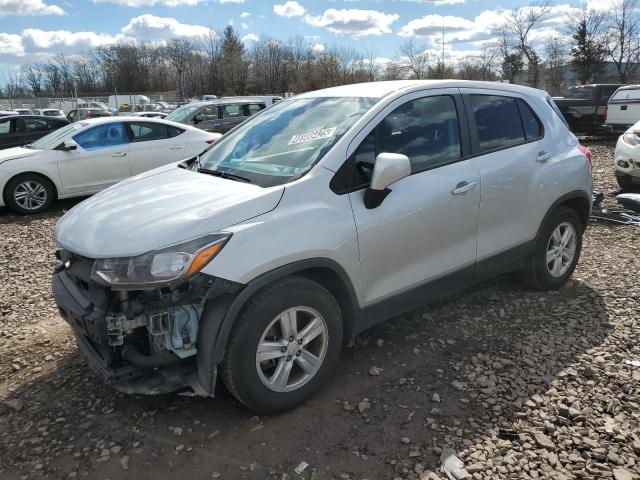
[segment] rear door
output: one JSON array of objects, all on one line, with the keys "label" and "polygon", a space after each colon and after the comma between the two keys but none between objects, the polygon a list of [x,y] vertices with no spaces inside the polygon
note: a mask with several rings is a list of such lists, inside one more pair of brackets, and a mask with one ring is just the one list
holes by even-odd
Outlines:
[{"label": "rear door", "polygon": [[[478,266],[496,270],[507,269],[511,264],[520,260],[519,256],[528,249],[551,202],[560,196],[562,188],[562,162],[554,153],[553,146],[544,131],[543,125],[525,98],[515,93],[475,89],[461,89],[469,117],[472,143],[480,175],[480,211],[478,223]],[[482,261],[490,259],[489,263]]]},{"label": "rear door", "polygon": [[58,157],[58,168],[63,186],[67,193],[94,193],[130,176],[130,166],[128,157],[129,139],[122,122],[110,122],[92,127],[76,134],[73,139],[78,145],[77,150],[61,151]]},{"label": "rear door", "polygon": [[140,121],[136,122],[125,122],[130,141],[128,153],[131,169],[131,176],[184,158],[187,145],[188,135],[185,129],[157,122]]}]

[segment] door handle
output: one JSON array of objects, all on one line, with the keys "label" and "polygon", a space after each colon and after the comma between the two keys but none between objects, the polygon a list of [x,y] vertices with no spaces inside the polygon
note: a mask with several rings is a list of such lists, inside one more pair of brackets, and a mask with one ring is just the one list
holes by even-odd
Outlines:
[{"label": "door handle", "polygon": [[126,152],[117,152],[119,153],[115,153],[110,156],[114,157],[123,157],[127,155]]},{"label": "door handle", "polygon": [[461,181],[463,182],[458,183],[451,193],[454,195],[464,195],[471,191],[475,188],[476,184],[476,182],[475,181],[471,182]]},{"label": "door handle", "polygon": [[540,163],[544,163],[548,161],[551,157],[551,154],[547,152],[541,151],[539,153],[538,151],[538,156],[536,157],[536,161]]}]

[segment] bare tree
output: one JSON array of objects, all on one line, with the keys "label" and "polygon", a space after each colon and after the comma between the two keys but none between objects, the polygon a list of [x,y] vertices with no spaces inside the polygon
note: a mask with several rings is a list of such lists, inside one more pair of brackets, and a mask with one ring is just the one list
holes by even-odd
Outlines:
[{"label": "bare tree", "polygon": [[426,46],[416,44],[414,40],[412,39],[400,46],[400,54],[404,58],[406,66],[410,73],[409,76],[414,79],[426,79],[429,71],[429,57]]},{"label": "bare tree", "polygon": [[190,42],[186,40],[172,39],[163,49],[163,57],[173,68],[175,72],[177,83],[178,96],[182,101],[187,97],[185,81],[185,74],[187,67],[187,60],[192,50],[192,46]]},{"label": "bare tree", "polygon": [[564,71],[568,56],[568,50],[564,41],[557,37],[549,37],[545,40],[544,47],[545,60],[544,65],[544,86],[547,91],[554,95],[559,95],[562,91],[565,78]]},{"label": "bare tree", "polygon": [[612,8],[608,22],[607,34],[608,40],[606,45],[607,53],[615,65],[620,83],[627,83],[630,79],[638,70],[640,59],[640,24],[637,15],[633,12],[637,6],[637,0],[614,0],[612,4]]},{"label": "bare tree", "polygon": [[544,0],[533,5],[512,10],[507,16],[503,27],[502,36],[507,43],[520,54],[527,63],[528,77],[528,84],[535,87],[539,85],[540,77],[540,68],[541,58],[534,47],[534,31],[547,17],[550,11],[549,0]]}]

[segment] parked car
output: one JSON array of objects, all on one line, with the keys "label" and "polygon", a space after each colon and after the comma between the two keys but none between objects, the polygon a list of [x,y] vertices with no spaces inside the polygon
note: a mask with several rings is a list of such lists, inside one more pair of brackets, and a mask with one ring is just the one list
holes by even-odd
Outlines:
[{"label": "parked car", "polygon": [[569,87],[566,91],[564,97],[554,97],[554,101],[566,119],[573,133],[593,134],[606,132],[607,128],[604,126],[606,117],[606,108],[610,97],[621,85],[619,84],[592,84],[588,85]]},{"label": "parked car", "polygon": [[624,132],[630,127],[640,120],[640,85],[623,86],[616,90],[608,102],[606,113],[606,125],[610,127],[614,132]]},{"label": "parked car", "polygon": [[23,148],[13,148],[0,152],[0,190],[2,194],[0,206],[6,205],[16,213],[24,214],[37,213],[47,210],[55,199],[91,195],[125,178],[201,153],[222,135],[207,132],[191,127],[157,119],[130,117],[107,117],[71,123]]},{"label": "parked car", "polygon": [[164,118],[168,115],[166,113],[157,111],[147,111],[143,112],[132,112],[127,115],[140,117],[155,118]]},{"label": "parked car", "polygon": [[0,117],[16,115],[19,115],[19,113],[15,111],[0,110]]},{"label": "parked car", "polygon": [[67,114],[67,118],[70,122],[74,122],[82,120],[86,120],[92,118],[107,117],[112,116],[112,112],[109,110],[97,108],[77,108],[79,109],[72,110]]},{"label": "parked car", "polygon": [[36,109],[32,110],[33,114],[38,115],[52,117],[66,118],[66,116],[63,111],[59,109],[46,108],[44,109]]},{"label": "parked car", "polygon": [[342,345],[370,326],[453,291],[499,274],[520,270],[528,285],[541,289],[558,289],[568,281],[580,257],[582,235],[590,216],[592,188],[590,155],[567,128],[550,97],[540,90],[497,83],[449,80],[376,82],[329,88],[279,102],[234,129],[198,158],[160,168],[121,183],[80,204],[63,216],[55,229],[60,261],[53,275],[53,291],[59,310],[74,330],[81,350],[97,373],[115,387],[129,393],[159,393],[187,387],[197,394],[213,396],[218,374],[233,395],[250,408],[260,412],[282,411],[298,405],[324,385],[337,365]]},{"label": "parked car", "polygon": [[196,102],[187,104],[173,111],[165,117],[168,120],[195,126],[204,130],[224,134],[251,116],[266,108],[265,103],[254,99],[243,99],[241,100],[229,99],[227,100],[217,100],[206,102]]},{"label": "parked car", "polygon": [[14,115],[8,116],[0,117],[0,149],[15,147],[26,145],[70,123],[65,118],[49,117],[30,115]]},{"label": "parked car", "polygon": [[640,120],[628,128],[626,132],[619,137],[615,148],[614,159],[615,177],[621,189],[627,191],[633,189],[633,187],[640,187]]},{"label": "parked car", "polygon": [[283,100],[283,97],[279,96],[271,95],[267,95],[263,96],[241,97],[236,97],[230,96],[226,97],[222,97],[223,100],[229,100],[236,99],[234,100],[249,98],[252,100],[258,100],[264,102],[268,106],[269,106]]}]

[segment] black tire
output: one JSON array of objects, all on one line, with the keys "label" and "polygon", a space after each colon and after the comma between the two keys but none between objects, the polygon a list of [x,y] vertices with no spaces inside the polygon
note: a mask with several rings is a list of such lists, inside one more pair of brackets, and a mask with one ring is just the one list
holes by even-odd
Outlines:
[{"label": "black tire", "polygon": [[616,179],[619,186],[622,191],[628,191],[633,190],[633,180],[631,176],[623,173],[616,172]]},{"label": "black tire", "polygon": [[[564,285],[570,278],[579,260],[582,243],[582,237],[584,228],[578,215],[572,208],[561,206],[556,208],[545,222],[535,242],[530,256],[522,273],[522,278],[525,284],[531,288],[538,290],[553,290],[558,289]],[[546,260],[547,251],[551,237],[556,228],[565,222],[571,224],[576,235],[575,253],[572,261],[568,269],[560,276],[553,276],[550,272]]]},{"label": "black tire", "polygon": [[[4,196],[5,204],[14,212],[18,214],[24,215],[40,213],[49,210],[55,198],[56,193],[55,188],[52,182],[44,176],[30,173],[18,175],[10,180],[5,187]],[[45,199],[43,203],[35,208],[25,208],[17,202],[14,196],[17,188],[27,182],[34,186],[41,186],[44,197],[39,197],[39,199]]]},{"label": "black tire", "polygon": [[[340,309],[334,298],[324,287],[306,278],[295,276],[291,276],[275,282],[256,293],[246,304],[236,321],[229,338],[224,359],[220,369],[222,378],[228,390],[241,402],[249,408],[263,414],[285,411],[293,408],[304,402],[319,390],[331,376],[338,362],[342,346],[343,328]],[[294,390],[283,392],[274,391],[266,386],[260,378],[256,361],[257,348],[263,334],[275,318],[288,309],[297,307],[304,307],[313,309],[321,315],[327,328],[327,344],[323,362],[315,374],[305,383]]]}]

